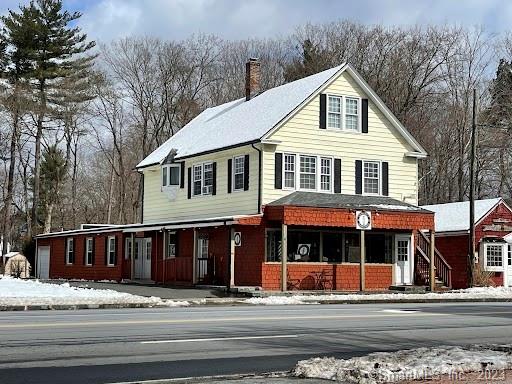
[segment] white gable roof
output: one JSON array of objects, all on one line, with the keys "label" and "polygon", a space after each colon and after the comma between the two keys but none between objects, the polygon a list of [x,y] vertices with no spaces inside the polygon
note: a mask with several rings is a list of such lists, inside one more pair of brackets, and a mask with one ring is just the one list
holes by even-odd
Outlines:
[{"label": "white gable roof", "polygon": [[[469,201],[465,201],[461,202],[422,206],[420,207],[430,211],[435,212],[435,228],[436,232],[468,231],[470,226],[469,213]],[[475,200],[475,224],[481,220],[491,210],[503,200],[500,198],[495,198],[493,199]]]},{"label": "white gable roof", "polygon": [[175,150],[177,159],[217,150],[256,142],[263,138],[266,134],[281,123],[297,108],[310,97],[316,94],[324,85],[347,69],[363,87],[377,106],[386,115],[419,155],[427,155],[424,150],[405,129],[384,105],[378,97],[350,65],[344,64],[290,83],[270,89],[247,101],[243,98],[207,109],[186,125],[178,132],[138,164],[136,168],[143,168],[148,166],[162,163],[171,151]]}]

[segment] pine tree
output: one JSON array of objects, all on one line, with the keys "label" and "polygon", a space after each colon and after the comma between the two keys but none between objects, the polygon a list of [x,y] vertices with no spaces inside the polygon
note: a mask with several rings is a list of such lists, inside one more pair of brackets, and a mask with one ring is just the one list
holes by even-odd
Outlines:
[{"label": "pine tree", "polygon": [[62,151],[56,145],[52,145],[44,151],[41,166],[41,178],[40,201],[40,205],[39,209],[44,212],[45,218],[44,233],[51,232],[52,216],[54,207],[61,197],[61,188],[66,178],[67,170],[66,160]]},{"label": "pine tree", "polygon": [[301,48],[302,48],[301,56],[295,60],[285,68],[284,75],[286,81],[289,82],[296,80],[315,74],[324,70],[328,69],[330,65],[326,56],[326,52],[322,51],[319,47],[315,46],[310,39],[306,39],[302,44]]},{"label": "pine tree", "polygon": [[[32,0],[28,6],[20,6],[19,12],[9,11],[9,15],[2,19],[8,30],[9,35],[13,41],[21,41],[18,50],[22,60],[27,63],[28,71],[25,78],[31,86],[31,94],[35,106],[33,110],[35,117],[34,188],[33,192],[32,223],[30,230],[30,235],[37,231],[38,222],[38,201],[40,193],[41,153],[41,141],[46,128],[45,124],[49,115],[58,113],[58,108],[70,100],[70,92],[63,91],[63,83],[70,90],[70,83],[80,87],[88,76],[89,69],[93,66],[94,55],[87,55],[94,46],[95,42],[88,42],[86,34],[81,33],[80,27],[70,25],[82,16],[79,12],[70,13],[62,9],[62,0]],[[77,90],[76,95],[81,95]]]}]

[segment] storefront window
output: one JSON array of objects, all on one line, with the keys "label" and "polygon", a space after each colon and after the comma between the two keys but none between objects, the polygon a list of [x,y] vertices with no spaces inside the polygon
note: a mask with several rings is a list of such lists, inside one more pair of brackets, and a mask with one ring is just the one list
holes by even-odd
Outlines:
[{"label": "storefront window", "polygon": [[341,262],[343,253],[342,251],[343,245],[342,233],[329,232],[325,232],[323,235],[323,261],[328,262]]},{"label": "storefront window", "polygon": [[291,262],[320,262],[320,232],[308,231],[292,231],[288,230],[288,260]]},{"label": "storefront window", "polygon": [[266,262],[280,262],[281,260],[282,249],[281,246],[281,230],[275,230],[271,229],[267,230],[266,243]]}]

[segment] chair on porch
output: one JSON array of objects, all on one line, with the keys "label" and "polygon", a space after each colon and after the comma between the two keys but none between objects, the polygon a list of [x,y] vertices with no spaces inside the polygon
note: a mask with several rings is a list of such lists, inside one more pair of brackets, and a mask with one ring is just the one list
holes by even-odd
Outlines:
[{"label": "chair on porch", "polygon": [[317,289],[322,290],[332,290],[333,288],[333,278],[334,278],[332,270],[327,270],[325,269],[321,271],[322,272],[318,275],[317,284]]},{"label": "chair on porch", "polygon": [[290,290],[300,290],[301,280],[299,279],[293,279],[291,278],[288,270],[287,271],[287,289]]}]

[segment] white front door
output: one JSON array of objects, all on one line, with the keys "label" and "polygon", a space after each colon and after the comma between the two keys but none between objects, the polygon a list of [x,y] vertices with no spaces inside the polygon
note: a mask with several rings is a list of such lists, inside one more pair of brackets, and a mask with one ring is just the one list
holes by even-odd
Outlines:
[{"label": "white front door", "polygon": [[42,279],[49,279],[49,272],[50,250],[50,246],[39,246],[37,252],[37,278]]},{"label": "white front door", "polygon": [[151,278],[151,269],[152,245],[151,238],[145,238],[144,241],[143,263],[143,279],[150,280]]},{"label": "white front door", "polygon": [[137,279],[142,279],[143,271],[143,239],[139,238],[135,238],[134,259],[134,278]]},{"label": "white front door", "polygon": [[412,284],[411,273],[411,236],[401,236],[399,235],[395,237],[395,258],[396,262],[395,267],[396,285],[408,285]]}]

